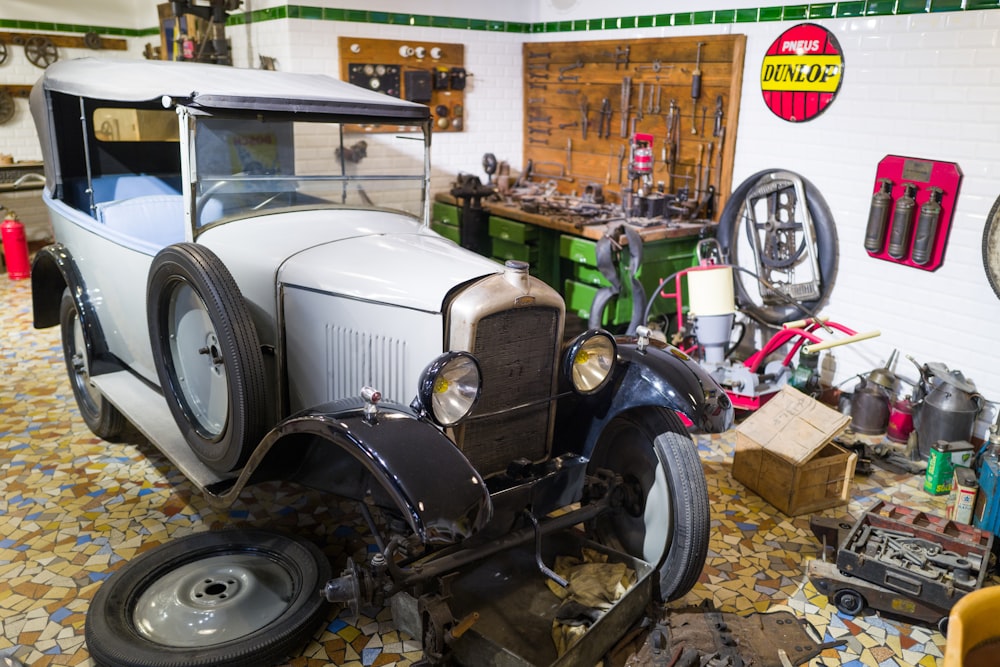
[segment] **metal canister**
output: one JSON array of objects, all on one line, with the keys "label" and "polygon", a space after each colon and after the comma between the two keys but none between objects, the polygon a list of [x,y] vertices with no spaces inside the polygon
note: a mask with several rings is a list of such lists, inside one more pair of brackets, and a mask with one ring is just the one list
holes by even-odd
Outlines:
[{"label": "metal canister", "polygon": [[887,224],[892,202],[891,191],[894,183],[888,178],[880,178],[879,183],[879,190],[872,196],[864,241],[864,248],[869,252],[877,253],[882,251],[885,243]]},{"label": "metal canister", "polygon": [[955,469],[959,467],[970,467],[975,450],[971,443],[964,441],[946,441],[940,440],[932,446],[929,455],[924,484],[924,491],[933,495],[941,495],[948,494],[951,490]]},{"label": "metal canister", "polygon": [[911,254],[912,261],[921,265],[927,264],[930,260],[935,246],[938,224],[942,209],[941,203],[944,191],[936,187],[930,187],[930,198],[921,207],[914,234],[914,239]]},{"label": "metal canister", "polygon": [[908,442],[909,437],[914,429],[913,416],[913,406],[909,395],[893,402],[890,408],[887,430],[887,436],[892,442],[904,443]]},{"label": "metal canister", "polygon": [[915,209],[915,195],[917,188],[913,183],[905,183],[904,188],[904,193],[896,202],[893,213],[891,230],[887,249],[888,255],[894,259],[904,259],[907,255]]},{"label": "metal canister", "polygon": [[971,524],[974,514],[979,487],[975,472],[971,468],[963,467],[957,467],[954,472],[952,486],[947,503],[947,517],[953,521],[965,524]]}]

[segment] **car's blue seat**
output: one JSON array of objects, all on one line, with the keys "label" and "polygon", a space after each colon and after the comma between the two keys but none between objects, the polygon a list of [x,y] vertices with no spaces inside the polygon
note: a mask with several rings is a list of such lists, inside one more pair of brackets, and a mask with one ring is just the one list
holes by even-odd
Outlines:
[{"label": "car's blue seat", "polygon": [[96,204],[96,214],[97,220],[110,228],[161,247],[184,240],[184,212],[183,197],[179,195],[152,194]]}]

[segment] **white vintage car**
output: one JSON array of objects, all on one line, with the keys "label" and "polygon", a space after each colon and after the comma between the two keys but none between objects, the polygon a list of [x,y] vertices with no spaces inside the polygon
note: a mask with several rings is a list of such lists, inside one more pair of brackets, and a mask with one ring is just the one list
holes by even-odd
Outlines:
[{"label": "white vintage car", "polygon": [[[496,553],[583,525],[586,539],[649,565],[656,593],[665,601],[686,594],[701,573],[708,545],[709,513],[704,474],[684,422],[712,432],[728,428],[733,413],[725,392],[682,352],[644,337],[617,338],[596,329],[564,342],[565,303],[519,261],[500,265],[460,247],[428,229],[431,122],[427,108],[326,77],[169,62],[83,59],[53,64],[32,91],[31,106],[44,152],[46,191],[56,242],[37,253],[32,272],[35,327],[61,326],[67,371],[82,416],[95,435],[111,439],[129,419],[219,506],[231,505],[245,485],[279,478],[358,501],[379,548],[335,577],[318,548],[298,538],[251,530],[201,533],[166,545],[126,565],[97,592],[87,619],[87,645],[98,664],[175,665],[271,664],[312,633],[326,599],[358,607],[410,591],[422,610],[417,629],[429,660],[442,660],[462,642],[449,632],[460,615],[442,589],[445,575]],[[538,577],[552,576],[538,551]]]}]

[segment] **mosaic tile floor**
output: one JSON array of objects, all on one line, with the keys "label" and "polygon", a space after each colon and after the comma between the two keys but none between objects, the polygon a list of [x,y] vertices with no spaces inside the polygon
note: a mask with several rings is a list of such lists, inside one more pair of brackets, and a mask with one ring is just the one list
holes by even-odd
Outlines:
[{"label": "mosaic tile floor", "polygon": [[[363,548],[361,522],[349,509],[329,506],[329,499],[274,484],[247,490],[231,513],[214,512],[185,479],[137,433],[128,434],[115,444],[94,438],[79,416],[65,376],[58,329],[35,331],[31,326],[29,281],[12,282],[0,273],[0,444],[0,658],[11,655],[27,665],[90,665],[83,634],[88,602],[108,574],[138,553],[179,536],[232,524],[274,526],[315,538],[318,543],[341,543],[348,552]],[[743,612],[785,609],[809,619],[826,640],[846,639],[845,647],[827,650],[810,665],[934,666],[938,663],[945,643],[941,633],[872,616],[844,618],[805,580],[803,564],[820,550],[808,528],[808,517],[788,518],[731,478],[732,434],[698,437],[699,451],[705,467],[713,506],[713,530],[708,561],[699,584],[678,606],[712,600],[721,611]],[[388,609],[351,625],[332,613],[326,625],[290,664],[297,667],[409,665],[420,657],[416,642],[393,631]],[[921,479],[876,470],[869,477],[857,476],[848,510],[857,515],[878,498],[943,514],[944,499],[927,496],[920,488]],[[823,515],[840,516],[842,511],[829,510]]]}]

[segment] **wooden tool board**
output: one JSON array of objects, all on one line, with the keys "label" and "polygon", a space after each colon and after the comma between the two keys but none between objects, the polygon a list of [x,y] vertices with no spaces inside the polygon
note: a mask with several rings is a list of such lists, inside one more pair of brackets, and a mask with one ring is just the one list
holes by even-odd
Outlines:
[{"label": "wooden tool board", "polygon": [[[524,162],[532,161],[539,179],[545,174],[563,174],[557,181],[561,192],[581,191],[589,184],[600,184],[609,198],[616,199],[627,177],[630,138],[635,131],[653,135],[654,180],[674,192],[686,184],[693,192],[699,164],[703,167],[712,144],[708,183],[717,184],[716,219],[731,191],[733,159],[741,92],[746,35],[711,35],[703,36],[626,40],[524,43]],[[663,158],[667,128],[666,122],[671,99],[675,101],[678,113],[676,166],[671,180]],[[624,77],[631,78],[629,109],[623,132],[622,96]],[[602,101],[607,98],[611,113],[607,136],[600,136]],[[697,65],[703,75],[698,101],[692,101],[692,77]],[[715,134],[717,101],[721,112],[722,137]],[[582,128],[585,108],[588,122],[586,139]],[[640,88],[642,92],[642,114],[639,118]]]}]

